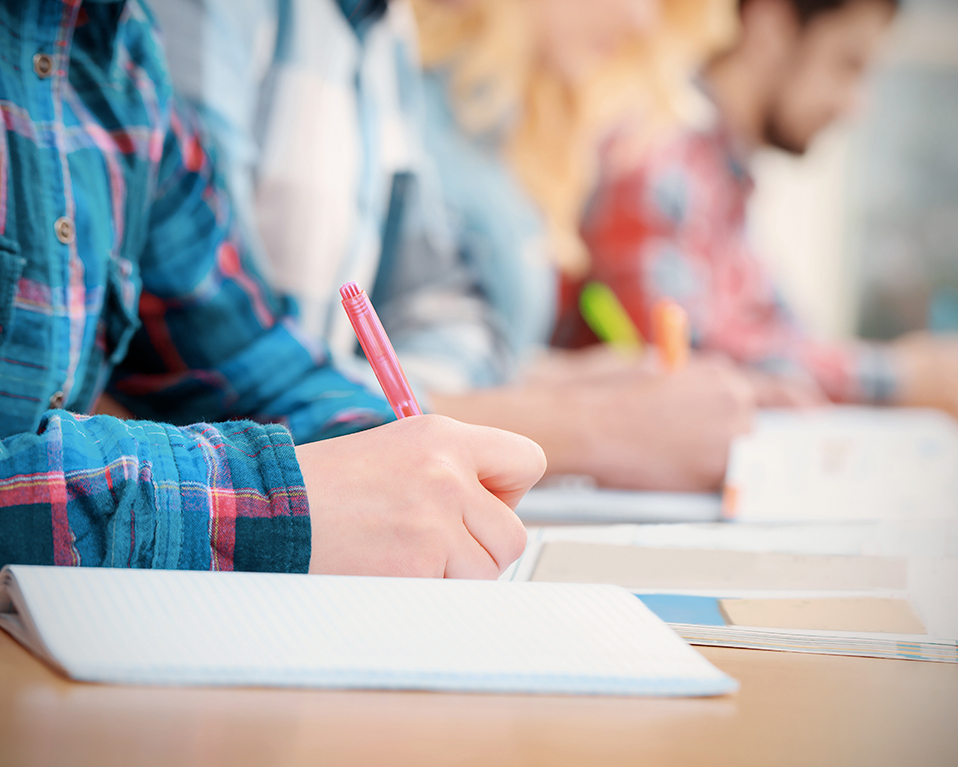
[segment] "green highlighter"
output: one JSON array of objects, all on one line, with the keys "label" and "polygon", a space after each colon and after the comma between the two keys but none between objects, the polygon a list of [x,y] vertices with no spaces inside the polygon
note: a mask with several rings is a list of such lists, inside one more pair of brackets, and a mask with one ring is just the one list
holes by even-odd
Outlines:
[{"label": "green highlighter", "polygon": [[641,349],[643,342],[642,337],[631,318],[611,288],[600,282],[593,281],[586,284],[580,292],[579,305],[581,314],[588,326],[601,341],[623,351],[634,352]]}]

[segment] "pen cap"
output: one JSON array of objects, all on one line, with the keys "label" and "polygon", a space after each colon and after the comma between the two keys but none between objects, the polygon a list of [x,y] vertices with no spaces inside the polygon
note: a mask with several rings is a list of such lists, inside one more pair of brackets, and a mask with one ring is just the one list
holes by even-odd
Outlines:
[{"label": "pen cap", "polygon": [[690,343],[690,326],[688,316],[684,308],[671,299],[661,299],[653,306],[652,315],[652,327],[654,342],[661,356],[664,367],[668,370],[676,370],[685,365],[688,360]]},{"label": "pen cap", "polygon": [[343,305],[366,357],[370,364],[382,388],[387,400],[399,418],[422,414],[408,381],[400,366],[393,347],[365,292],[354,283],[348,283],[340,289]]}]

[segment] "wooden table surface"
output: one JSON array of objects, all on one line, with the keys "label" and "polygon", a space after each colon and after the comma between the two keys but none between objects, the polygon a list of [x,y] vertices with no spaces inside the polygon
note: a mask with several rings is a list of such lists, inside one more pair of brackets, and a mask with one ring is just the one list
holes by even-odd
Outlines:
[{"label": "wooden table surface", "polygon": [[925,767],[958,766],[958,665],[702,648],[704,655],[743,684],[738,694],[715,699],[641,699],[233,689],[138,688],[71,683],[54,673],[0,631],[0,765],[78,765],[262,766],[337,765],[549,765],[760,765],[764,767],[849,765]]}]

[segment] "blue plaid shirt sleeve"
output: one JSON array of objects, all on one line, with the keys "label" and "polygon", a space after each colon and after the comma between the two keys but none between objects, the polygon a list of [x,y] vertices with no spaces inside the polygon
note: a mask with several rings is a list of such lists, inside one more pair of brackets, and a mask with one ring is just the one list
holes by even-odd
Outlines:
[{"label": "blue plaid shirt sleeve", "polygon": [[[297,330],[294,304],[270,291],[251,264],[253,259],[190,115],[176,104],[149,14],[137,0],[81,4],[79,0],[0,0],[0,303],[0,566],[9,563],[136,567],[305,571],[310,558],[310,513],[293,443],[351,432],[392,418],[386,403],[336,372],[321,349],[306,345]],[[90,408],[107,381],[111,391],[145,421],[73,414]]]},{"label": "blue plaid shirt sleeve", "polygon": [[139,265],[142,282],[139,305],[140,326],[111,382],[111,394],[140,417],[181,424],[239,418],[286,424],[297,443],[338,436],[393,419],[385,401],[345,378],[332,365],[323,347],[309,340],[297,327],[294,302],[273,292],[255,268],[253,256],[237,224],[215,164],[186,108],[174,106],[159,171],[146,248]]},{"label": "blue plaid shirt sleeve", "polygon": [[36,433],[14,435],[0,442],[0,565],[14,563],[125,567],[305,572],[309,565],[311,529],[306,493],[288,432],[281,426],[238,421],[218,425],[200,424],[181,428],[150,422],[123,421],[107,416],[86,417],[62,411],[48,411]]}]

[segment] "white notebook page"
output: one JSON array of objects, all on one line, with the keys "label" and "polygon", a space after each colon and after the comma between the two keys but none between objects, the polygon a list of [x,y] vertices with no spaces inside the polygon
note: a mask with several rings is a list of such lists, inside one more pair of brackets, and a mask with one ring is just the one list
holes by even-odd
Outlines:
[{"label": "white notebook page", "polygon": [[99,682],[298,686],[476,691],[689,695],[723,694],[738,685],[694,651],[627,591],[611,586],[306,576],[267,574],[169,572],[12,566],[5,573],[9,586],[11,572],[38,633],[54,662],[75,679]]}]

